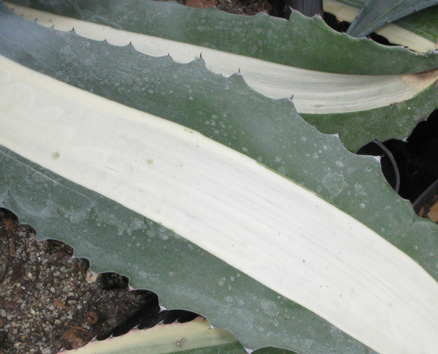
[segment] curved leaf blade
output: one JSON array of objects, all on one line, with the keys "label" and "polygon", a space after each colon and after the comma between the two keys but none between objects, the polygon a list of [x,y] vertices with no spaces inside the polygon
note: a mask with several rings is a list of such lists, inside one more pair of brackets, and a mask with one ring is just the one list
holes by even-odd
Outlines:
[{"label": "curved leaf blade", "polygon": [[361,37],[371,33],[384,25],[409,15],[415,12],[432,6],[438,4],[438,0],[387,0],[383,1],[373,0],[367,0],[367,1],[362,9],[347,31],[350,36]]},{"label": "curved leaf blade", "polygon": [[[429,52],[437,50],[438,30],[438,6],[435,6],[415,13],[375,30],[376,33],[386,38],[390,43],[401,45],[418,52]],[[359,9],[364,5],[364,1],[360,0],[324,0],[324,10],[335,15],[338,19],[343,21],[352,22],[359,12]]]},{"label": "curved leaf blade", "polygon": [[[185,46],[180,49],[174,48],[178,44],[169,42],[160,42],[156,47],[145,50],[143,54],[150,54],[151,51],[158,56],[167,54],[162,47],[171,52],[174,61],[183,62],[194,60],[200,57],[200,53],[211,71],[228,76],[240,71],[248,85],[266,96],[273,98],[289,98],[293,91],[294,103],[299,112],[306,114],[325,114],[363,111],[387,106],[396,102],[405,101],[417,95],[433,84],[438,77],[438,73],[432,72],[428,76],[392,75],[380,76],[366,75],[339,75],[300,69],[253,60],[243,57],[237,57],[218,51],[204,50],[200,47]],[[25,8],[15,8],[16,12],[31,19],[35,17],[41,23],[48,26],[55,24],[63,28],[74,28],[75,32],[86,38],[97,39],[103,38],[111,43],[115,42],[117,37],[124,37],[122,43],[131,43],[137,50],[145,46],[147,42],[152,41],[150,37],[137,37],[133,34],[91,25],[87,23],[64,18],[56,18],[46,13],[32,11],[28,13]]]},{"label": "curved leaf blade", "polygon": [[225,330],[211,328],[207,320],[200,317],[190,322],[184,323],[160,324],[152,328],[145,330],[134,330],[122,336],[107,339],[104,341],[94,341],[81,348],[62,352],[66,354],[174,354],[178,353],[191,354],[247,354],[246,350],[237,342],[237,339]]},{"label": "curved leaf blade", "polygon": [[[335,165],[336,165],[341,171],[344,163],[343,161],[339,162],[339,160],[336,160],[337,164],[332,163],[330,166],[330,168],[336,168]],[[341,193],[342,191],[343,190],[339,191],[339,190],[340,189],[336,188],[329,191],[332,195],[333,198],[333,195],[337,195]],[[332,182],[339,182],[339,176],[340,175],[336,176],[333,176],[333,174],[330,175],[333,177],[334,177],[334,179],[332,178],[329,180]],[[323,150],[323,147],[322,142],[319,142],[320,145],[316,146],[315,145],[315,149],[321,148],[321,151]],[[317,139],[322,140],[327,143],[330,139],[323,138],[320,136],[317,137],[319,138]],[[330,149],[331,154],[333,151],[333,147],[337,152],[336,148],[336,144],[333,144],[332,149]],[[197,129],[201,130],[204,128],[201,128],[202,124],[201,122],[201,125],[197,127]],[[243,146],[241,145],[236,148],[240,150]],[[311,151],[316,153],[319,151],[317,150],[316,150]],[[339,158],[339,154],[338,156],[334,156],[335,159]],[[307,159],[303,156],[307,156],[306,155],[302,155],[304,158],[303,160]],[[338,188],[340,183],[335,183],[334,185],[338,184]],[[301,161],[300,162],[305,164],[305,161]],[[234,91],[233,89],[234,94],[239,90]],[[343,178],[347,178],[348,177],[344,175]],[[424,252],[424,250],[420,251],[419,252],[419,253]],[[255,152],[251,151],[250,154],[252,154]],[[272,158],[274,161],[274,156],[276,155],[273,155]],[[239,86],[239,82],[237,79],[237,83]],[[342,182],[340,185],[344,187]],[[360,189],[361,188],[357,188],[356,193],[358,189],[359,191]],[[197,70],[198,70],[202,69],[198,67]],[[379,227],[377,226],[373,224],[374,227]],[[244,86],[242,84],[240,81],[240,85]],[[233,82],[231,79],[229,82]],[[298,141],[298,139],[295,139],[295,141]],[[323,154],[321,153],[323,152],[319,152],[319,154]],[[343,158],[346,158],[346,156],[343,156]],[[417,240],[414,240],[414,242],[417,242]],[[305,172],[308,173],[308,171],[303,171]],[[289,140],[290,138],[292,136],[289,136]],[[314,149],[312,147],[309,149]],[[308,136],[306,133],[305,136]],[[302,152],[305,153],[306,153],[306,151]],[[291,151],[289,148],[289,152]],[[360,161],[364,161],[363,159]],[[375,188],[374,184],[373,187],[374,188]],[[350,197],[350,201],[351,203],[351,199]],[[333,140],[336,141],[336,139]],[[275,152],[274,152],[275,154],[277,153]],[[351,166],[350,163],[349,166]],[[311,182],[312,181],[308,182],[311,183]],[[290,105],[289,108],[290,110]],[[344,153],[345,155],[345,150]],[[310,154],[309,157],[311,156]],[[376,167],[378,166],[373,166]],[[365,204],[364,207],[365,209]],[[193,124],[192,122],[191,124]],[[279,126],[278,128],[280,128]],[[338,146],[340,146],[339,144]],[[334,160],[333,162],[335,162]],[[341,189],[343,189],[342,187]],[[301,131],[302,133],[302,130]],[[299,138],[299,135],[298,136]],[[348,154],[347,155],[348,157]],[[276,161],[276,158],[275,159]],[[363,165],[362,166],[363,168]],[[350,172],[351,174],[351,171]],[[426,234],[427,236],[427,233]],[[412,251],[411,252],[412,254]],[[415,251],[414,252],[415,254]]]},{"label": "curved leaf blade", "polygon": [[437,41],[438,43],[438,6],[435,6],[415,13],[398,21],[396,23],[414,33],[416,33],[426,39],[435,44],[435,46],[429,49],[438,49]]},{"label": "curved leaf blade", "polygon": [[[254,281],[241,272],[221,262],[192,244],[186,246],[187,241],[181,240],[181,244],[169,245],[177,236],[150,221],[140,222],[138,215],[113,207],[107,202],[100,206],[101,196],[89,196],[89,192],[82,190],[73,197],[68,194],[79,187],[52,175],[42,178],[49,172],[42,170],[34,176],[31,168],[29,177],[25,177],[20,182],[16,177],[18,173],[9,164],[1,171],[8,171],[3,186],[14,186],[12,196],[6,188],[4,202],[26,216],[40,232],[46,230],[45,235],[52,238],[70,237],[64,241],[74,246],[77,254],[90,258],[97,271],[104,271],[110,268],[122,274],[129,274],[133,286],[155,289],[167,306],[190,308],[207,315],[218,326],[229,328],[254,347],[270,344],[294,348],[304,352],[310,350],[323,353],[327,350],[337,350],[341,352],[372,353],[369,349],[316,315]],[[215,130],[220,129],[219,140],[236,135],[245,136],[243,129],[254,128],[251,134],[260,133],[253,123],[255,118],[269,129],[270,123],[263,120],[266,103],[270,102],[269,111],[276,112],[279,107],[272,105],[273,101],[261,97],[248,89],[240,77],[236,77],[226,83],[224,79],[210,73],[199,63],[193,63],[189,66],[170,65],[173,71],[178,67],[184,70],[175,73],[186,78],[202,78],[199,90],[207,92],[220,91],[224,101],[214,104],[214,99],[204,106],[210,110],[204,113],[213,118],[216,112],[225,123],[229,114],[230,123],[238,117],[231,113],[235,107],[241,107],[237,115],[247,116],[240,127],[236,126],[235,132],[223,128],[220,122],[216,128],[211,124],[206,125],[200,121],[198,128],[206,127],[205,133],[216,135]],[[122,247],[107,238],[103,239],[100,235],[111,235],[116,240],[122,235],[133,238],[132,245],[142,238],[142,225],[148,225],[147,235],[163,235],[163,244],[158,243],[155,251],[151,251],[145,260],[144,248]],[[173,104],[174,112],[168,119],[182,119],[191,126],[190,117],[194,118],[187,97],[192,97],[187,90],[181,108]],[[237,137],[230,142],[233,147],[242,151],[242,144],[247,142],[252,156],[254,152],[251,146],[260,145],[260,141],[256,144],[249,139],[244,142]],[[59,198],[61,209],[50,202],[54,197],[54,187],[68,185]],[[291,104],[285,101],[280,111],[286,125],[290,118]],[[44,195],[35,195],[32,190],[43,179],[46,189]],[[277,161],[277,156],[271,158],[260,148],[262,156],[277,164],[282,172],[283,161]],[[199,266],[206,276],[201,279],[189,276]],[[163,248],[169,257],[170,267],[160,258]],[[157,61],[166,68],[172,62],[168,57]],[[63,73],[59,67],[56,76],[66,78],[73,73]],[[143,56],[138,68],[144,69],[149,66]],[[70,234],[60,236],[55,229],[71,230]],[[51,67],[56,55],[43,60]],[[78,209],[68,206],[79,198],[80,203]],[[35,41],[38,51],[43,52],[44,44]],[[136,263],[126,262],[137,251]],[[216,80],[219,85],[212,90],[204,83],[213,84]],[[135,50],[125,48],[124,53],[134,56]],[[30,190],[24,190],[23,181],[28,181]],[[189,253],[186,259],[180,254],[182,249]],[[33,57],[17,53],[19,57],[29,59]],[[49,42],[57,50],[53,36]],[[218,107],[230,109],[220,114]],[[264,145],[273,147],[272,142],[265,140]],[[210,289],[214,289],[215,297],[212,301]],[[192,92],[193,97],[198,97],[200,92]],[[117,58],[116,63],[124,62],[123,58]],[[112,48],[104,43],[100,43],[106,49]],[[77,235],[84,236],[78,244]],[[117,86],[110,84],[104,91]],[[242,108],[242,100],[247,102],[246,107]],[[137,271],[142,269],[149,269],[147,273]],[[69,220],[81,222],[72,225]],[[54,225],[47,223],[48,216]],[[261,328],[269,337],[262,335]],[[182,260],[176,265],[174,259]],[[68,34],[59,34],[62,39]],[[34,64],[40,61],[30,59]],[[276,142],[282,145],[282,138]],[[193,289],[197,289],[196,294],[192,294]]]},{"label": "curved leaf blade", "polygon": [[[405,203],[408,213],[400,213],[400,217],[395,225],[400,226],[397,233],[404,236],[411,227],[411,221],[415,216],[408,203],[399,201],[381,174],[379,164],[373,159],[366,160],[347,154],[339,161],[337,154],[345,154],[345,150],[336,137],[318,138],[319,143],[315,146],[308,142],[306,136],[315,134],[315,130],[303,123],[289,101],[276,101],[263,97],[248,89],[240,76],[234,76],[226,80],[210,73],[200,61],[185,65],[174,64],[170,58],[153,59],[141,55],[131,48],[117,48],[104,43],[91,42],[70,34],[45,30],[42,37],[30,37],[40,29],[34,24],[21,20],[13,31],[5,31],[1,38],[12,38],[12,45],[6,41],[0,48],[5,49],[11,59],[63,81],[123,104],[183,125],[195,130],[212,139],[247,155],[312,190],[379,233],[386,231],[387,221],[378,210],[389,207],[385,202],[379,202],[382,196],[391,200],[391,204],[399,205]],[[403,250],[411,255],[434,275],[435,269],[432,257],[427,257],[412,246],[407,239]],[[328,180],[339,181],[336,188],[321,183],[327,175],[333,176]],[[374,171],[373,176],[378,179],[369,185],[368,177],[362,174],[364,168],[368,171]],[[358,205],[366,205],[381,203],[372,207],[365,214]],[[388,239],[400,246],[400,241],[391,234],[384,234]],[[58,60],[56,53],[64,51],[60,48],[71,49]],[[26,34],[16,42],[14,34],[22,31]],[[355,166],[345,174],[344,165]],[[362,193],[362,185],[369,186],[370,191]],[[351,199],[351,194],[358,198],[354,204]],[[4,17],[0,23],[8,23],[8,17]],[[22,44],[25,50],[18,49],[17,42]],[[358,187],[351,191],[345,185]],[[73,53],[79,53],[77,57],[70,57]],[[83,51],[84,46],[93,50]],[[291,156],[292,151],[300,157]],[[101,63],[109,64],[106,69]],[[165,82],[167,73],[170,80]],[[115,58],[113,62],[105,58]],[[149,76],[156,72],[159,76]],[[159,86],[160,80],[165,86]]]},{"label": "curved leaf blade", "polygon": [[405,101],[419,94],[432,84],[438,77],[438,73],[432,72],[428,75],[339,75],[290,67],[233,55],[219,51],[160,40],[147,36],[139,36],[135,34],[72,19],[56,16],[43,12],[16,7],[14,11],[28,19],[36,19],[38,23],[49,27],[53,25],[58,29],[72,29],[82,37],[97,40],[105,40],[115,45],[130,44],[138,50],[145,54],[156,56],[164,56],[170,53],[174,61],[185,63],[199,58],[201,53],[208,69],[216,73],[228,76],[240,71],[248,85],[264,95],[275,99],[291,97],[291,91],[294,97],[294,103],[298,111],[305,114],[325,114],[364,111],[387,106],[396,102]]},{"label": "curved leaf blade", "polygon": [[[75,256],[88,258],[94,270],[98,272],[113,271],[130,276],[130,285],[136,288],[151,289],[159,294],[160,302],[168,307],[190,309],[206,315],[215,326],[230,329],[247,346],[262,347],[268,344],[290,348],[302,353],[323,354],[328,350],[344,353],[374,354],[374,352],[318,316],[266,287],[190,242],[158,224],[100,195],[73,183],[38,166],[2,147],[0,162],[1,169],[0,180],[2,186],[0,200],[1,205],[17,211],[25,221],[36,228],[40,239],[57,239],[74,246]],[[121,239],[129,242],[124,245],[119,244]]]},{"label": "curved leaf blade", "polygon": [[[104,100],[68,86],[3,60],[2,67],[7,71],[2,80],[7,89],[3,105],[19,98],[22,103],[8,109],[8,118],[14,117],[14,127],[19,127],[15,134],[3,119],[3,124],[8,134],[2,137],[3,144],[39,164],[104,195],[170,228],[273,290],[304,305],[380,352],[409,352],[418,347],[426,348],[434,345],[436,327],[434,309],[438,310],[438,283],[402,252],[347,215],[261,166],[256,162],[181,127]],[[391,321],[382,332],[382,325],[376,330],[375,323],[391,308]],[[396,336],[405,337],[415,329],[417,341],[401,342]],[[316,212],[318,223],[311,227],[311,214]],[[38,118],[38,128],[33,123],[32,112]],[[261,266],[253,257],[265,260]],[[56,145],[57,152],[49,154]],[[363,312],[372,307],[374,312]],[[107,148],[117,146],[116,151]],[[395,274],[404,274],[402,279]]]},{"label": "curved leaf blade", "polygon": [[[247,66],[242,71],[245,79],[264,93],[279,92],[289,98],[289,90],[294,90],[294,103],[305,118],[323,132],[339,134],[346,147],[353,151],[377,138],[381,140],[407,137],[418,121],[427,117],[437,105],[438,97],[433,87],[423,90],[434,81],[438,71],[425,75],[411,76],[407,75],[393,76],[359,76],[328,74],[281,66],[272,68],[267,62],[253,64],[244,57],[238,59]],[[185,102],[186,86],[174,82],[172,70],[161,65],[147,71],[148,78],[145,84],[137,76],[138,67],[143,66],[144,57],[132,50],[123,50],[100,45],[67,33],[56,33],[10,15],[0,25],[0,30],[3,34],[0,52],[9,57],[79,87],[85,87],[105,97],[109,95],[115,100],[152,113],[158,109],[157,114],[164,114],[164,110],[178,102]],[[197,92],[198,97],[208,96],[208,90],[198,87],[203,75],[192,73],[182,74],[184,78]],[[235,57],[219,57],[215,51],[209,56],[205,53],[207,67],[211,69],[212,59],[217,63],[233,63]],[[131,84],[137,87],[148,87],[140,93],[143,98],[135,102],[131,97]],[[165,86],[175,86],[172,95],[160,94],[161,105],[156,106],[157,92],[166,92]],[[65,61],[69,62],[70,67],[67,75],[62,74]],[[121,58],[114,62],[103,59],[106,55]],[[371,109],[383,99],[388,106]],[[239,67],[235,65],[225,71],[226,75],[231,73]],[[83,47],[92,48],[101,54],[92,54]],[[359,110],[353,113],[341,113],[352,109]],[[404,103],[403,97],[415,95]],[[336,107],[338,112],[329,114]],[[282,88],[282,82],[287,85]],[[206,97],[202,101],[210,99]]]},{"label": "curved leaf blade", "polygon": [[[22,5],[64,16],[121,29],[129,32],[138,33],[263,60],[288,66],[326,72],[365,75],[375,75],[417,73],[427,71],[438,67],[438,54],[419,55],[403,48],[382,46],[366,39],[357,39],[332,31],[322,19],[306,17],[295,11],[289,21],[267,16],[264,12],[254,16],[242,16],[225,13],[213,8],[209,9],[190,8],[171,1],[167,2],[125,0],[108,2],[103,0],[92,1],[78,0],[74,6],[63,1],[37,1],[13,0],[13,4]],[[63,29],[70,30],[72,26]],[[344,53],[340,58],[339,53]]]},{"label": "curved leaf blade", "polygon": [[[438,284],[418,264],[363,225],[314,195],[265,168],[253,160],[183,127],[107,101],[41,75],[2,60],[6,75],[1,76],[6,93],[0,103],[17,102],[3,114],[2,124],[8,133],[0,139],[5,146],[72,181],[104,195],[176,232],[269,288],[317,313],[351,335],[380,352],[397,351],[401,353],[437,345],[435,314],[438,309]],[[396,336],[407,337],[414,330],[416,339],[403,342]],[[15,134],[11,130],[6,121],[14,121]],[[391,319],[385,327],[384,321],[389,310]]]}]

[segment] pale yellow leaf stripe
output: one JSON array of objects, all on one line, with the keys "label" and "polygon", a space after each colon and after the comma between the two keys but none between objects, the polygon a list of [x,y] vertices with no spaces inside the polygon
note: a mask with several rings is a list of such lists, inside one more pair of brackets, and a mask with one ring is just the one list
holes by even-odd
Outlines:
[{"label": "pale yellow leaf stripe", "polygon": [[155,354],[180,352],[188,350],[215,346],[229,344],[237,342],[236,338],[229,332],[225,330],[211,328],[208,321],[200,317],[188,323],[159,324],[152,328],[145,330],[133,330],[127,334],[122,336],[108,339],[104,341],[94,341],[82,348],[75,350],[63,351],[59,354],[114,354],[118,353],[127,354]]},{"label": "pale yellow leaf stripe", "polygon": [[431,348],[438,348],[438,284],[429,274],[410,258],[364,225],[307,190],[268,169],[251,159],[182,126],[130,108],[60,82],[0,57],[0,144],[30,160],[74,182],[101,194],[165,226],[275,291],[313,311],[347,333],[382,354],[431,353]]},{"label": "pale yellow leaf stripe", "polygon": [[[432,50],[436,50],[436,43],[433,42],[413,32],[391,23],[384,26],[375,31],[378,34],[386,38],[393,43],[405,46],[410,49],[423,53]],[[356,17],[360,10],[360,9],[335,0],[323,0],[324,11],[335,15],[339,20],[349,22],[351,23]]]},{"label": "pale yellow leaf stripe", "polygon": [[299,113],[314,113],[319,114],[363,111],[405,101],[415,96],[435,82],[438,78],[438,71],[433,72],[429,75],[378,75],[380,76],[334,74],[302,69],[193,45],[141,34],[119,30],[111,27],[60,16],[10,4],[17,13],[30,20],[36,20],[41,25],[54,28],[61,31],[69,31],[73,29],[81,36],[96,40],[106,40],[113,45],[122,46],[131,43],[139,52],[153,56],[164,56],[170,54],[176,62],[186,63],[200,57],[201,52],[208,69],[214,72],[229,76],[240,71],[249,86],[263,95],[276,99],[293,97],[293,102]]}]

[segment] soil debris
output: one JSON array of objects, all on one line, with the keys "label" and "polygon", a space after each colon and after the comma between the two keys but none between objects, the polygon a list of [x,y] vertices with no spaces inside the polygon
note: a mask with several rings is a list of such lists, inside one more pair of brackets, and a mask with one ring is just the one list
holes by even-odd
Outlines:
[{"label": "soil debris", "polygon": [[0,354],[40,353],[47,354],[56,353],[63,348],[71,349],[83,346],[93,338],[106,336],[121,323],[125,322],[140,309],[146,309],[146,312],[156,313],[160,311],[157,295],[148,291],[129,291],[127,278],[113,273],[100,274],[93,282],[87,282],[89,264],[86,259],[74,258],[72,248],[58,241],[51,240],[41,241],[37,240],[35,230],[28,225],[20,225],[16,216],[8,210],[0,208]]}]

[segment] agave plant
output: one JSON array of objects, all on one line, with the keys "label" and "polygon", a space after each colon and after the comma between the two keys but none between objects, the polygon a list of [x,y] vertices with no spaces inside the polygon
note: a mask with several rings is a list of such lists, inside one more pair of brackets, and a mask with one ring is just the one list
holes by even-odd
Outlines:
[{"label": "agave plant", "polygon": [[[431,33],[437,25],[437,8],[427,12],[436,16],[407,18],[405,28],[397,22],[390,32],[403,31],[407,47],[420,36],[423,54],[401,46],[388,47],[333,31],[318,17],[308,18],[294,11],[288,21],[261,14],[251,17],[232,15],[213,9],[194,9],[172,2],[134,1],[16,1],[0,4],[0,119],[3,127],[0,133],[0,202],[36,228],[40,238],[58,239],[74,247],[76,256],[89,258],[94,271],[115,271],[129,276],[131,287],[156,291],[164,307],[190,310],[205,316],[213,326],[227,329],[236,337],[208,329],[202,321],[156,328],[150,338],[170,338],[172,345],[156,353],[234,352],[269,347],[256,353],[282,353],[288,350],[305,354],[330,353],[433,353],[438,346],[438,226],[415,215],[411,204],[397,195],[383,177],[378,159],[353,154],[364,144],[375,139],[404,138],[437,107],[438,54]],[[345,4],[329,0],[323,5],[339,17],[356,12],[352,6],[363,3],[345,0]],[[374,30],[376,21],[359,18],[362,30],[353,31],[357,36]],[[435,2],[417,1],[417,10]],[[372,0],[362,10],[374,12]],[[398,16],[377,21],[378,26]]]}]

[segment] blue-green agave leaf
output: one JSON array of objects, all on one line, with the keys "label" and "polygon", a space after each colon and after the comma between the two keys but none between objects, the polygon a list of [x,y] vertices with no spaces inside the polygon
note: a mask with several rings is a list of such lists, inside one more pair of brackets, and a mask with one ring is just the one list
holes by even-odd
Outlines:
[{"label": "blue-green agave leaf", "polygon": [[367,0],[367,1],[356,18],[348,29],[347,33],[355,37],[359,37],[367,35],[386,24],[392,22],[428,7],[438,4],[438,0],[387,0],[383,1],[373,0]]},{"label": "blue-green agave leaf", "polygon": [[[208,72],[201,60],[186,65],[176,64],[169,58],[151,58],[140,54],[131,47],[119,48],[81,38],[73,33],[62,33],[48,29],[41,29],[42,38],[14,42],[2,35],[1,54],[36,71],[28,77],[38,77],[37,71],[108,99],[137,109],[185,126],[188,135],[198,131],[210,139],[233,149],[234,157],[245,163],[247,157],[259,162],[258,171],[266,171],[266,167],[305,187],[360,221],[418,263],[436,280],[438,276],[436,225],[416,217],[410,205],[391,190],[381,174],[379,163],[372,158],[356,156],[346,151],[336,136],[323,135],[304,122],[288,100],[276,101],[262,96],[249,89],[239,75],[226,78]],[[2,146],[0,201],[38,229],[40,238],[59,238],[75,247],[76,255],[88,257],[96,271],[112,270],[128,275],[134,287],[148,288],[157,292],[165,306],[189,309],[207,316],[214,326],[230,329],[246,347],[256,348],[268,345],[285,348],[301,353],[373,353],[372,349],[337,328],[316,314],[299,305],[172,231],[166,224],[160,225],[150,217],[145,217],[90,189],[72,182],[31,161],[29,153],[47,145],[54,163],[63,161],[70,151],[58,151],[50,139],[37,139],[41,131],[29,129],[16,130],[12,112],[19,108],[4,103],[0,106],[3,128],[0,138]],[[8,26],[14,17],[6,14],[1,22],[3,34],[26,29],[28,34],[38,33],[38,26],[24,21],[12,30]],[[130,141],[130,136],[121,137],[117,127],[101,125],[102,131],[114,128],[114,142]],[[29,100],[24,86],[13,86],[20,98],[23,93],[23,107]],[[123,151],[122,146],[112,145],[109,152],[112,157]],[[32,146],[19,139],[25,134],[33,139]],[[55,128],[74,133],[68,125]],[[8,70],[0,81],[8,85]],[[97,181],[96,188],[106,184],[105,178]],[[85,170],[80,158],[72,161]],[[97,102],[96,96],[89,94],[89,102]],[[120,161],[133,158],[124,153]],[[138,150],[133,153],[141,157],[145,151]],[[86,105],[88,100],[78,101],[78,106]],[[71,93],[80,92],[71,86]],[[166,75],[174,80],[166,82]],[[267,171],[268,176],[279,176]],[[96,166],[88,166],[91,172]]]},{"label": "blue-green agave leaf", "polygon": [[21,5],[60,15],[109,26],[131,32],[149,35],[250,57],[294,67],[335,73],[380,75],[424,72],[438,67],[438,54],[419,55],[403,48],[382,46],[366,39],[355,39],[332,30],[319,17],[308,18],[295,11],[289,21],[269,16],[263,13],[252,16],[243,16],[226,13],[213,8],[203,9],[187,7],[172,1],[144,1],[130,0],[118,1],[96,0],[91,2],[86,0],[76,0],[68,2],[57,0],[12,0],[11,4]]}]

